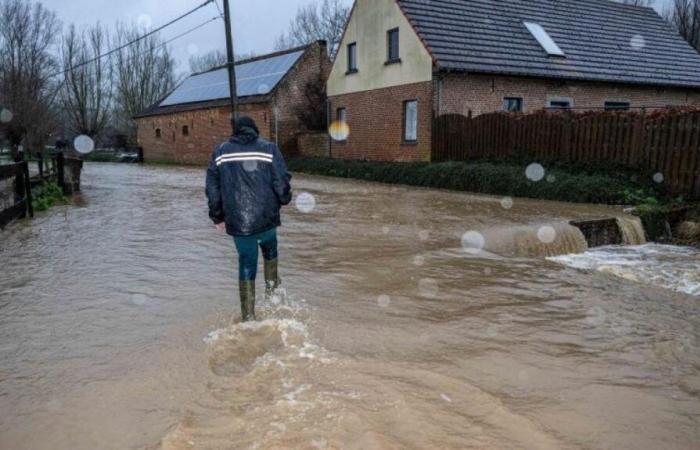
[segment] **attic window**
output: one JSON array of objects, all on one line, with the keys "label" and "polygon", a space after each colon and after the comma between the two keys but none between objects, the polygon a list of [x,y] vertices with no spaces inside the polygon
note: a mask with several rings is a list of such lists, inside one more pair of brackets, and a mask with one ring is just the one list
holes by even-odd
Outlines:
[{"label": "attic window", "polygon": [[547,53],[550,56],[554,56],[565,57],[565,54],[551,37],[542,26],[537,23],[531,22],[523,22],[526,27]]}]

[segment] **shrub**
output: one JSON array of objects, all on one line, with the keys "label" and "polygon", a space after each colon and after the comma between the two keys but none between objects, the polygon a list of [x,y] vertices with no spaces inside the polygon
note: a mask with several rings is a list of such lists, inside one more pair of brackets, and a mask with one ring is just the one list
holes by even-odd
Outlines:
[{"label": "shrub", "polygon": [[312,174],[360,179],[371,181],[492,194],[574,202],[616,204],[628,204],[633,199],[630,193],[646,198],[654,198],[659,194],[648,185],[635,180],[631,176],[606,173],[593,173],[582,171],[575,173],[556,167],[548,171],[546,179],[538,182],[530,181],[525,175],[526,164],[518,164],[511,161],[499,162],[485,160],[462,162],[445,162],[437,163],[417,162],[413,163],[360,161],[323,158],[296,158],[289,161],[290,170]]},{"label": "shrub", "polygon": [[32,200],[33,209],[37,211],[46,211],[57,203],[66,204],[67,200],[59,186],[55,183],[42,182],[40,193],[34,196]]}]

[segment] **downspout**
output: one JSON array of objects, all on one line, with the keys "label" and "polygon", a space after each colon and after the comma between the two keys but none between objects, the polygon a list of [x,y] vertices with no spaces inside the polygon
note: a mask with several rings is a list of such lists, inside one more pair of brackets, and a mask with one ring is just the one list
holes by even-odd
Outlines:
[{"label": "downspout", "polygon": [[331,119],[331,102],[329,98],[326,98],[326,134],[328,141],[328,158],[332,158],[332,150],[333,140],[330,133]]},{"label": "downspout", "polygon": [[279,136],[278,115],[278,109],[276,104],[273,108],[273,114],[275,125],[275,142],[278,148],[279,148]]}]

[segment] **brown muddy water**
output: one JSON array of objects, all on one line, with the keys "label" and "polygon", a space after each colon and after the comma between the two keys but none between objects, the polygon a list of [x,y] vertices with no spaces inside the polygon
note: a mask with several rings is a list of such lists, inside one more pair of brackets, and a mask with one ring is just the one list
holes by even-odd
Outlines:
[{"label": "brown muddy water", "polygon": [[[261,303],[263,322],[239,325],[235,257],[231,239],[215,232],[206,215],[202,170],[122,165],[86,165],[82,199],[74,205],[55,208],[30,222],[16,223],[0,233],[0,448],[5,449],[440,449],[491,448],[692,449],[700,443],[700,299],[693,295],[700,257],[692,250],[646,245],[607,248],[576,255],[560,255],[585,251],[585,242],[567,220],[621,215],[611,208],[492,197],[305,176],[294,178],[298,206],[287,207],[280,233],[284,291]],[[632,244],[639,230],[632,220],[620,216]]]}]

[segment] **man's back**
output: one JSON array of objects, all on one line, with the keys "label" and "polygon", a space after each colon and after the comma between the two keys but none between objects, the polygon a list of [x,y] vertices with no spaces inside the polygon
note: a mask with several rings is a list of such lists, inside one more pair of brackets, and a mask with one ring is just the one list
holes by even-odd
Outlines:
[{"label": "man's back", "polygon": [[291,200],[290,177],[281,153],[275,144],[258,137],[256,132],[251,131],[240,133],[221,145],[214,151],[207,173],[207,193],[210,204],[210,216],[216,221],[225,221],[227,232],[232,235],[242,236],[256,234],[280,226],[280,206],[288,204]]}]

